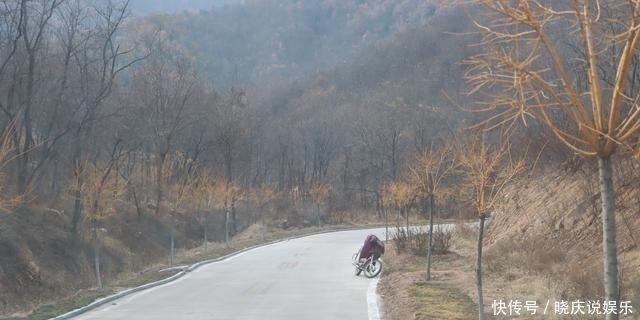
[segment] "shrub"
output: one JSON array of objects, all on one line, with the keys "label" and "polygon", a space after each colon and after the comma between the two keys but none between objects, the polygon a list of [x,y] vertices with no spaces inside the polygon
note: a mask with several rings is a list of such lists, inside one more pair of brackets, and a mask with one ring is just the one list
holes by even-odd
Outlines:
[{"label": "shrub", "polygon": [[398,252],[403,252],[407,249],[410,236],[409,233],[412,231],[406,231],[408,230],[396,226],[396,230],[394,234],[392,236],[392,240],[394,241],[396,250]]},{"label": "shrub", "polygon": [[445,228],[438,226],[434,228],[432,248],[434,254],[443,254],[449,252],[450,247],[454,232],[451,228]]},{"label": "shrub", "polygon": [[[429,238],[429,234],[427,231],[415,230],[396,227],[396,231],[392,237],[395,242],[395,247],[398,252],[403,252],[407,251],[419,256],[426,256],[428,247]],[[433,233],[432,254],[438,254],[447,253],[450,248],[453,235],[453,230],[446,228],[436,226]]]},{"label": "shrub", "polygon": [[414,255],[421,256],[426,256],[427,252],[429,237],[428,232],[422,232],[416,231],[411,233],[411,237],[410,250]]}]

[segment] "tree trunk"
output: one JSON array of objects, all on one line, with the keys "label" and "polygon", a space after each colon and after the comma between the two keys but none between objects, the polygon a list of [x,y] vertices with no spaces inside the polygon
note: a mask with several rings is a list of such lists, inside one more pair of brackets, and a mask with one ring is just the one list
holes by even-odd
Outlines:
[{"label": "tree trunk", "polygon": [[433,242],[433,222],[435,206],[434,202],[434,198],[433,194],[429,194],[430,202],[429,212],[430,210],[429,219],[429,236],[427,252],[427,281],[431,280],[430,270],[431,266],[431,262]]},{"label": "tree trunk", "polygon": [[237,233],[237,218],[235,206],[235,202],[232,202],[231,205],[231,234],[234,235]]},{"label": "tree trunk", "polygon": [[59,192],[58,175],[59,165],[59,161],[57,160],[57,156],[52,156],[55,157],[52,161],[52,171],[50,184],[50,188],[52,192],[48,200],[54,203],[56,198],[57,200],[58,198]]},{"label": "tree trunk", "polygon": [[32,126],[31,111],[33,103],[35,72],[35,64],[36,44],[32,46],[28,43],[26,43],[26,49],[28,57],[28,62],[25,99],[22,115],[22,125],[18,128],[17,132],[23,132],[24,136],[19,140],[20,142],[17,147],[19,153],[17,158],[18,168],[17,187],[19,195],[27,192],[27,176],[30,174],[29,167],[31,161],[30,156],[30,152],[34,144],[33,141],[33,131]]},{"label": "tree trunk", "polygon": [[98,240],[97,231],[97,222],[95,218],[93,218],[92,221],[93,240],[94,246],[94,259],[95,273],[97,284],[98,289],[102,289],[103,287],[101,276],[100,265],[100,248]]},{"label": "tree trunk", "polygon": [[170,266],[173,266],[174,264],[175,245],[174,233],[174,229],[172,225],[171,227],[170,236]]},{"label": "tree trunk", "polygon": [[225,242],[227,247],[229,247],[229,210],[227,207],[225,210]]},{"label": "tree trunk", "polygon": [[140,205],[140,201],[138,199],[137,194],[135,190],[135,186],[134,188],[133,185],[131,189],[134,202],[138,219],[141,219],[143,215],[143,213],[142,209]]},{"label": "tree trunk", "polygon": [[397,177],[397,154],[399,135],[397,131],[393,129],[392,134],[391,153],[391,166],[392,180],[396,181]]},{"label": "tree trunk", "polygon": [[406,221],[406,228],[408,232],[409,230],[409,210],[407,206],[404,206],[403,209],[405,215]]},{"label": "tree trunk", "polygon": [[[605,301],[618,301],[619,295],[617,247],[616,244],[616,232],[615,209],[614,190],[612,172],[612,164],[611,157],[598,157],[599,177],[599,182],[601,195],[603,232],[604,279],[605,297]],[[618,314],[607,314],[606,320],[618,320]]]},{"label": "tree trunk", "polygon": [[479,320],[485,320],[484,313],[483,293],[482,284],[482,249],[483,245],[484,223],[486,218],[486,214],[481,214],[479,220],[479,230],[477,246],[476,276],[476,281],[478,297],[478,312]]},{"label": "tree trunk", "polygon": [[156,171],[156,201],[155,205],[156,205],[154,213],[157,217],[160,214],[161,203],[163,199],[163,194],[164,172],[164,166],[166,158],[166,153],[159,153]]},{"label": "tree trunk", "polygon": [[382,212],[382,204],[381,197],[380,197],[378,192],[376,192],[375,196],[376,208],[376,212],[379,218],[381,216]]},{"label": "tree trunk", "polygon": [[75,186],[74,195],[75,199],[74,200],[74,204],[71,225],[71,231],[73,234],[77,234],[78,226],[79,223],[81,218],[82,213],[81,194],[80,186],[80,182],[77,183],[79,184]]},{"label": "tree trunk", "polygon": [[204,243],[203,241],[204,250],[205,254],[207,252],[208,240],[208,212],[205,211],[204,216]]},{"label": "tree trunk", "polygon": [[82,205],[81,200],[82,194],[81,187],[83,183],[83,170],[84,170],[81,158],[81,148],[80,129],[75,133],[78,135],[76,138],[73,157],[73,163],[75,168],[74,173],[76,180],[76,184],[74,187],[74,204],[71,225],[71,230],[73,234],[77,234],[78,225],[81,219],[82,213]]},{"label": "tree trunk", "polygon": [[389,239],[389,223],[388,214],[388,210],[384,209],[383,208],[385,220],[385,241],[388,241]]}]

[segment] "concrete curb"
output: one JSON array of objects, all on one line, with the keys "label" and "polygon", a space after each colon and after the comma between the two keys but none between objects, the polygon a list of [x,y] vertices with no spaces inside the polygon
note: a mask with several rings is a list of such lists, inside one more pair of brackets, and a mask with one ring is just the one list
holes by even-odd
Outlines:
[{"label": "concrete curb", "polygon": [[[162,270],[181,269],[179,273],[167,278],[122,291],[113,295],[98,299],[87,305],[58,316],[48,319],[51,320],[67,320],[104,305],[128,295],[168,283],[178,279],[190,272],[200,267],[211,263],[220,262],[249,251],[262,247],[268,246],[277,243],[306,237],[321,234],[345,231],[361,230],[365,230],[370,228],[355,227],[353,228],[337,229],[310,233],[271,241],[263,244],[256,245],[242,249],[220,257],[202,261],[193,264],[189,266],[175,267]],[[370,229],[375,229],[380,227],[373,227]]]},{"label": "concrete curb", "polygon": [[381,274],[380,274],[371,281],[368,287],[367,292],[367,298],[368,320],[380,320],[380,314],[378,304],[377,285],[380,280]]},{"label": "concrete curb", "polygon": [[134,288],[128,289],[110,296],[98,299],[89,304],[85,306],[71,311],[59,316],[49,319],[52,320],[64,320],[69,319],[106,304],[130,294],[131,294],[150,288],[171,282],[185,275],[186,273],[184,270],[170,277],[154,282],[139,286]]}]

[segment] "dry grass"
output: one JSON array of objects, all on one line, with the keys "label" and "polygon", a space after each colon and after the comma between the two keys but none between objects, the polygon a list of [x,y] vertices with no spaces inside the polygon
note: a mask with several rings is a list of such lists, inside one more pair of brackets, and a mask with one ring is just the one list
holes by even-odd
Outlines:
[{"label": "dry grass", "polygon": [[43,320],[51,318],[86,305],[99,298],[115,293],[114,289],[105,289],[101,290],[83,290],[72,296],[56,302],[42,305],[29,314],[21,315],[17,315],[5,318],[0,318],[0,319],[13,320]]},{"label": "dry grass", "polygon": [[[426,272],[425,273],[426,259],[418,256],[400,253],[394,249],[387,251],[384,258],[385,268],[378,290],[382,298],[383,318],[389,320],[424,319],[470,319],[476,313],[475,305],[468,296],[448,280],[458,277],[456,271],[452,271],[463,267],[464,259],[453,252],[433,256],[432,282],[425,282]],[[394,247],[395,243],[390,243],[389,247]]]},{"label": "dry grass", "polygon": [[416,319],[435,319],[464,320],[473,318],[476,313],[476,305],[468,296],[461,292],[456,288],[446,284],[435,282],[419,282],[412,284],[409,288],[409,296],[416,310],[414,317]]},{"label": "dry grass", "polygon": [[[552,309],[545,315],[536,315],[534,319],[595,319],[587,316],[555,315],[552,307],[556,301],[603,300],[601,232],[597,186],[591,167],[585,167],[574,174],[552,171],[535,179],[526,178],[509,187],[500,208],[492,215],[484,245],[483,274],[485,313],[492,316],[491,302],[497,300],[537,301],[540,306],[549,301]],[[621,319],[640,319],[640,247],[640,220],[637,209],[640,202],[640,188],[637,164],[622,163],[616,177],[617,196],[616,200],[621,286],[621,300],[630,301],[635,314]],[[451,247],[451,253],[437,258],[447,257],[447,262],[438,261],[433,267],[434,283],[444,283],[446,290],[453,288],[462,295],[454,298],[462,303],[467,298],[477,302],[474,271],[477,236],[477,228],[459,223]],[[414,260],[405,256],[398,256],[399,262],[392,279],[401,279],[403,273],[415,281],[408,285],[398,282],[406,291],[419,296],[429,296],[444,288],[425,285],[422,278],[415,275],[421,272]],[[390,315],[387,319],[418,319],[415,308],[411,313],[403,313],[401,317]],[[408,294],[393,297],[385,296],[386,301],[418,299]],[[422,304],[435,304],[439,302],[424,300]],[[424,309],[425,314],[431,313],[432,309]],[[517,319],[528,319],[522,316]]]},{"label": "dry grass", "polygon": [[[384,259],[387,264],[379,290],[383,298],[384,319],[390,320],[411,319],[471,319],[477,317],[476,305],[477,301],[474,272],[476,231],[473,227],[461,227],[456,233],[450,254],[435,256],[432,272],[433,280],[425,283],[425,259],[413,255],[399,254],[394,250]],[[518,240],[514,241],[499,241],[485,248],[484,261],[484,281],[485,314],[497,319],[502,318],[493,316],[492,302],[500,300],[507,302],[511,300],[528,301],[536,301],[541,308],[549,301],[552,307],[555,301],[601,300],[602,284],[599,280],[602,273],[599,263],[579,263],[566,257],[566,253],[553,243]],[[623,299],[631,301],[635,311],[634,315],[623,319],[640,319],[637,307],[640,302],[640,278],[634,269],[623,268],[623,273],[631,274],[623,284]],[[551,310],[545,315],[536,315],[534,319],[555,319],[559,317]],[[580,317],[563,316],[567,319],[598,319],[585,315]],[[630,257],[624,259],[626,265],[635,265]],[[531,315],[522,315],[517,319],[527,319]]]}]

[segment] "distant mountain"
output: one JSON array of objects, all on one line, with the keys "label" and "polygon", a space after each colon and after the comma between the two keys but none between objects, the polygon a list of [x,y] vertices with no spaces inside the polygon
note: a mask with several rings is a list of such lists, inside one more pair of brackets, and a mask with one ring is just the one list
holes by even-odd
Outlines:
[{"label": "distant mountain", "polygon": [[[148,16],[146,23],[159,27],[166,31],[171,39],[184,48],[197,62],[202,74],[218,86],[262,86],[276,79],[304,78],[311,74],[333,68],[351,58],[354,53],[380,41],[385,41],[404,31],[424,27],[437,16],[450,11],[435,0],[339,0],[320,1],[316,0],[223,0],[212,1],[195,0],[172,1],[172,7],[182,7],[186,9],[202,9],[181,11],[169,16]],[[146,0],[132,0],[138,5],[147,4],[146,9],[150,8],[152,3],[157,7],[168,8],[168,4]],[[457,21],[440,21],[454,27]],[[242,4],[235,6],[223,6],[227,3]],[[216,7],[204,9],[207,5]]]},{"label": "distant mountain", "polygon": [[130,7],[134,15],[139,16],[143,16],[152,13],[173,13],[185,11],[190,11],[209,10],[216,7],[221,7],[226,5],[242,3],[242,0],[130,0]]}]

